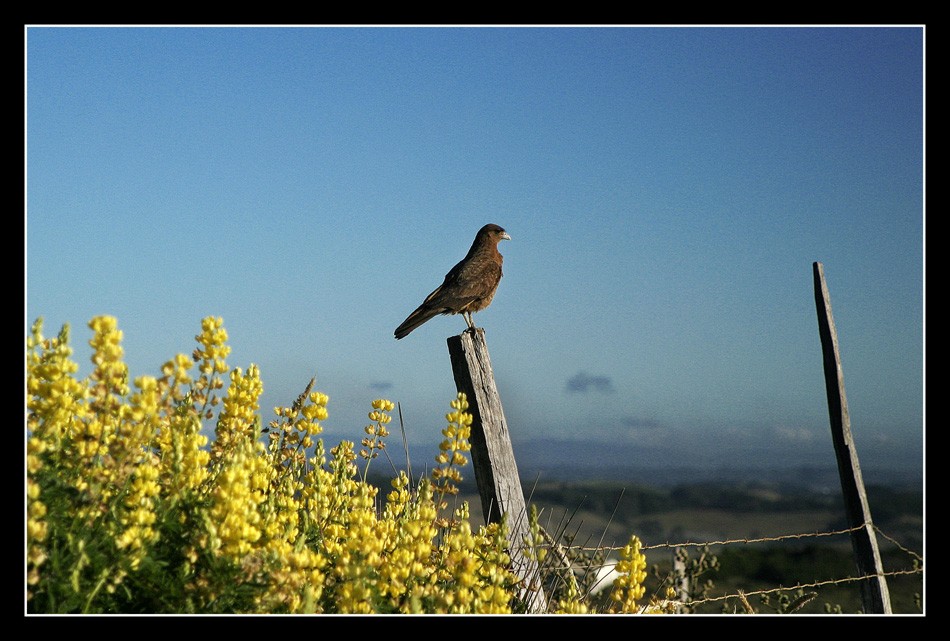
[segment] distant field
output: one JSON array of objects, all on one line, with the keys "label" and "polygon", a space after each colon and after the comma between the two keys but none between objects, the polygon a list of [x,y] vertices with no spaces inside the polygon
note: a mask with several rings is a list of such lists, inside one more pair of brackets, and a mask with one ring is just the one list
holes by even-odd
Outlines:
[{"label": "distant field", "polygon": [[[846,529],[840,499],[833,494],[812,492],[801,488],[779,488],[766,486],[701,484],[669,488],[631,487],[615,482],[581,482],[577,483],[549,483],[526,489],[528,500],[539,508],[541,525],[563,543],[567,534],[576,546],[620,548],[635,533],[647,547],[666,544],[775,537]],[[731,594],[854,576],[855,572],[848,535],[840,535],[778,542],[738,543],[710,548],[720,561],[720,571],[706,575],[715,585],[709,596]],[[869,499],[876,524],[887,534],[917,553],[922,554],[923,526],[922,491],[869,487]],[[825,603],[849,613],[860,609],[860,593],[855,583],[819,588],[817,596],[800,611],[807,614],[825,612]],[[920,613],[917,601],[923,590],[921,574],[888,578],[893,610],[898,613]],[[911,568],[912,560],[888,541],[878,539],[886,570]],[[672,562],[671,548],[647,549],[648,563],[667,573]],[[482,523],[480,500],[472,488],[457,499],[470,501],[472,522]],[[700,612],[717,612],[736,605],[734,599],[726,603],[719,601],[702,606]],[[751,600],[753,606],[767,613],[770,607],[758,597]],[[690,548],[694,557],[699,548]]]},{"label": "distant field", "polygon": [[[587,480],[537,483],[525,488],[526,501],[538,508],[542,527],[562,544],[606,550],[612,558],[634,533],[642,540],[650,569],[665,577],[671,569],[674,544],[782,537],[789,535],[823,533],[847,529],[842,501],[836,493],[786,482],[695,482],[657,487],[620,482]],[[846,578],[857,574],[847,534],[766,542],[713,545],[709,551],[719,559],[719,569],[701,577],[714,585],[707,596],[718,596]],[[904,547],[923,555],[923,489],[906,483],[893,487],[867,486],[874,524]],[[823,613],[827,605],[849,614],[861,610],[859,585],[855,582],[816,588],[817,596],[799,611],[803,613]],[[920,614],[918,602],[924,589],[921,573],[887,578],[894,613]],[[913,558],[880,536],[879,544],[886,571],[913,569]],[[473,479],[467,479],[455,501],[469,501],[471,523],[483,524],[481,506]],[[737,608],[736,598],[704,604],[696,610],[704,614]],[[761,612],[772,612],[778,597],[774,594],[766,604],[760,597],[750,597],[750,604]],[[648,593],[660,589],[652,575],[648,580]],[[700,546],[688,547],[691,559],[699,555]]]}]

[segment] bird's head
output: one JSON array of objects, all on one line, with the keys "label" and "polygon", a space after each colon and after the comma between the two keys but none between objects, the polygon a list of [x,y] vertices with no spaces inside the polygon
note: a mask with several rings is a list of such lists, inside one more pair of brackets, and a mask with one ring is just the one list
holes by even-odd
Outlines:
[{"label": "bird's head", "polygon": [[496,243],[502,240],[511,240],[511,238],[504,228],[496,224],[487,224],[482,227],[477,236],[487,237]]}]

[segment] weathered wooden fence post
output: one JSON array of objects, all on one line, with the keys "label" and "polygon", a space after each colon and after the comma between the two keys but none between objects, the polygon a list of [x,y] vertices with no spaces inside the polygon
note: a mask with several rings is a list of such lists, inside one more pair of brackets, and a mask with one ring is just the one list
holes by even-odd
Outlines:
[{"label": "weathered wooden fence post", "polygon": [[851,531],[851,540],[859,572],[863,575],[875,575],[870,579],[861,582],[863,604],[866,613],[892,613],[888,590],[859,463],[852,436],[836,330],[831,309],[830,296],[824,277],[823,265],[816,261],[813,266],[815,296],[832,435],[847,515]]},{"label": "weathered wooden fence post", "polygon": [[524,496],[514,456],[509,433],[493,374],[483,328],[478,328],[447,339],[457,391],[466,393],[473,418],[471,434],[472,456],[473,465],[486,523],[501,521],[502,515],[507,515],[509,550],[514,571],[522,580],[521,595],[528,607],[530,614],[544,612],[546,599],[540,583],[537,563],[525,554],[525,538],[528,533],[528,521]]},{"label": "weathered wooden fence post", "polygon": [[677,599],[681,604],[678,608],[679,613],[687,613],[691,611],[689,604],[691,597],[692,589],[690,584],[690,580],[686,572],[686,556],[684,548],[680,547],[675,547],[673,553],[673,575]]}]

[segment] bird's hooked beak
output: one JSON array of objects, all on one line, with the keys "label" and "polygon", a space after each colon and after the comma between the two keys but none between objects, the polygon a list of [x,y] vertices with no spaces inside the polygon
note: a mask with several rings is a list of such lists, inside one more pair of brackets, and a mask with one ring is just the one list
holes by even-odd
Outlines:
[{"label": "bird's hooked beak", "polygon": [[511,239],[510,235],[506,232],[502,232],[500,238],[504,240],[511,240]]}]

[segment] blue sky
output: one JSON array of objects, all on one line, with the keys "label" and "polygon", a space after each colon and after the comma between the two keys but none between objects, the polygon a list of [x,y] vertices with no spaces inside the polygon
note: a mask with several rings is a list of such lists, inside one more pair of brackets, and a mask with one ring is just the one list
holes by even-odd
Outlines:
[{"label": "blue sky", "polygon": [[48,336],[69,322],[78,359],[87,362],[88,320],[99,313],[118,317],[132,375],[153,374],[176,352],[190,353],[203,316],[222,316],[231,338],[230,366],[262,368],[264,420],[274,405],[291,403],[313,375],[330,400],[325,440],[359,440],[373,397],[400,402],[411,442],[435,450],[455,390],[445,339],[466,327],[461,317],[437,317],[398,342],[391,333],[466,252],[478,228],[491,221],[506,228],[504,277],[492,306],[474,317],[485,332],[508,421],[515,441],[574,439],[654,453],[651,464],[676,465],[674,446],[694,463],[833,463],[812,284],[812,262],[824,263],[837,327],[858,454],[900,465],[921,465],[923,448],[924,258],[924,31],[918,27],[412,28],[36,28],[26,29],[26,326],[42,315]]}]

